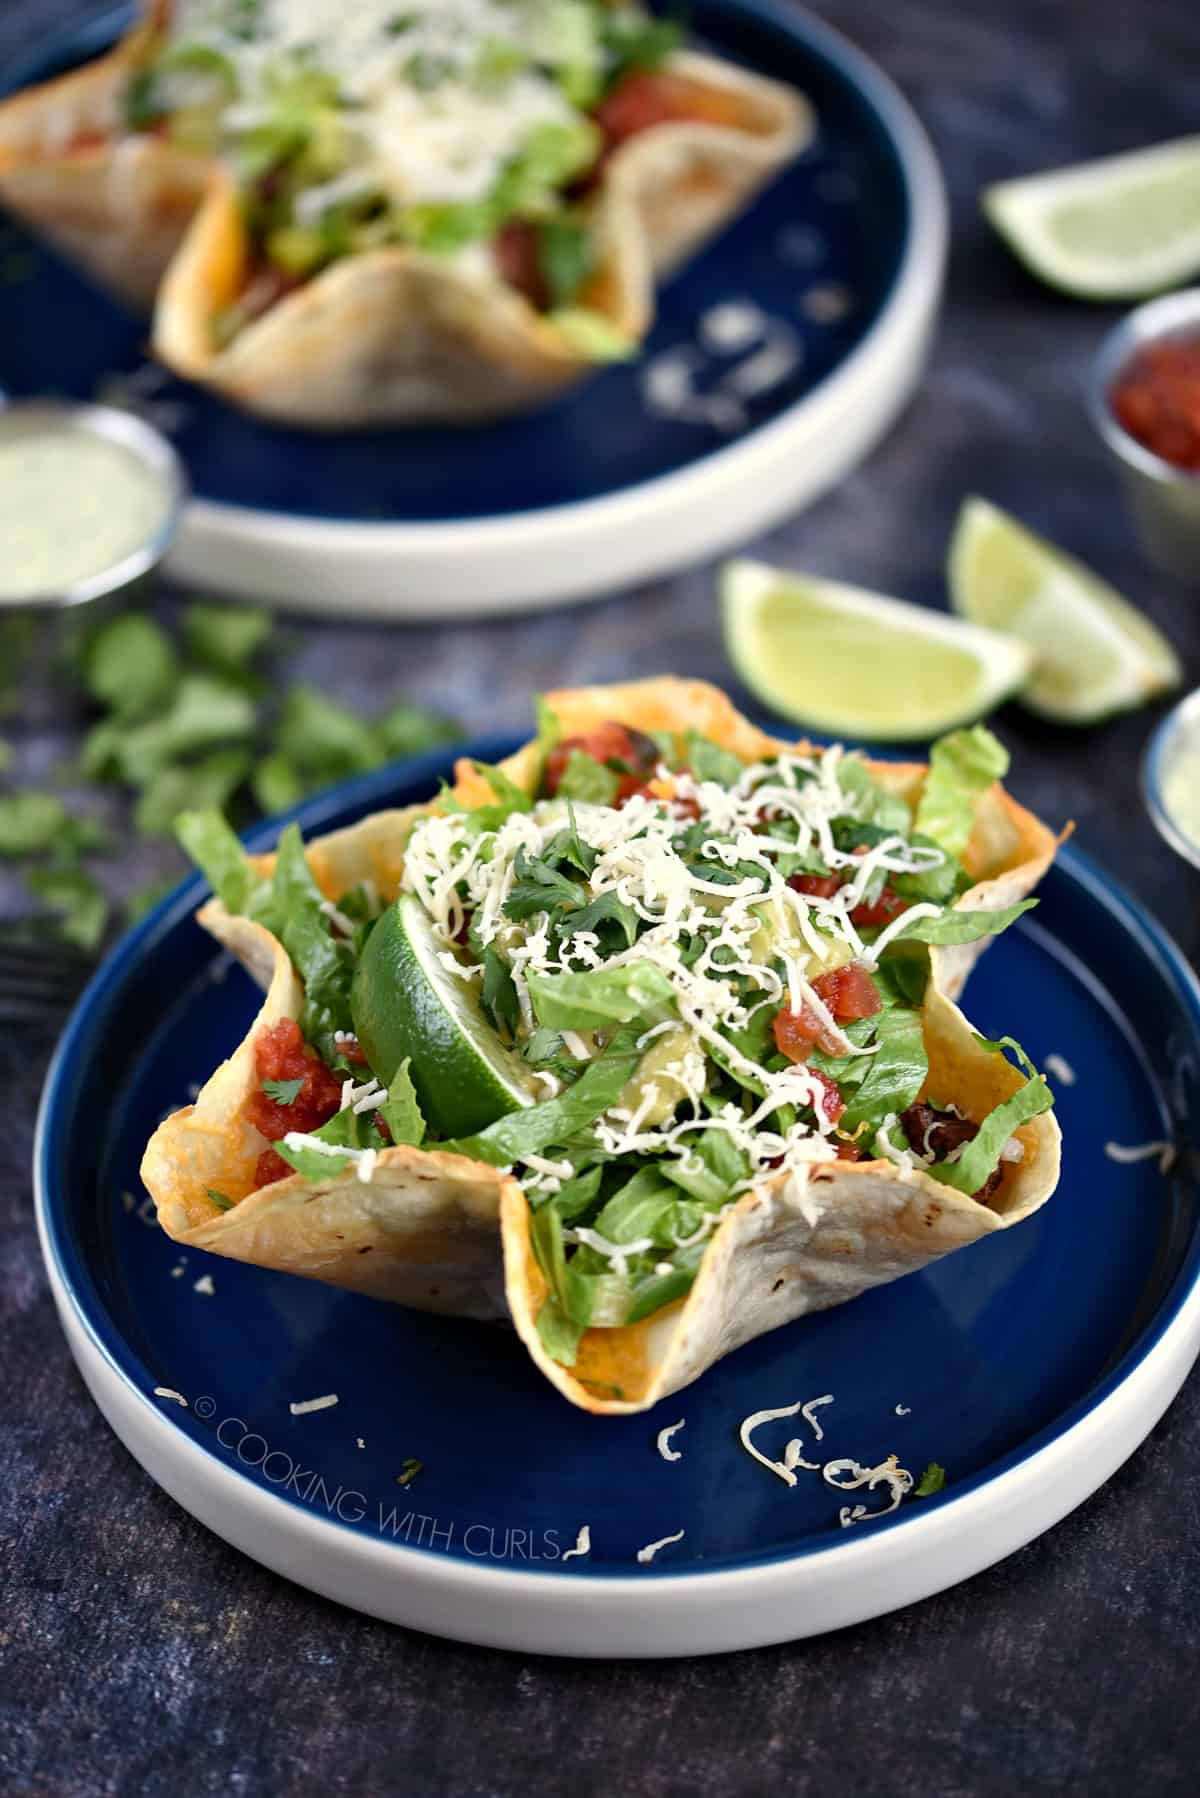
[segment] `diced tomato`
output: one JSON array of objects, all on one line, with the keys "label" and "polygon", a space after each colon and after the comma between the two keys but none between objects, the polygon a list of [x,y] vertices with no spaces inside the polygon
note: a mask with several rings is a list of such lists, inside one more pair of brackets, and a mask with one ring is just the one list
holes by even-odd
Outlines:
[{"label": "diced tomato", "polygon": [[810,897],[830,898],[837,892],[841,884],[841,877],[835,874],[825,875],[800,873],[789,876],[787,884],[792,890]]},{"label": "diced tomato", "polygon": [[820,1109],[830,1123],[836,1123],[846,1108],[836,1082],[819,1070],[810,1068],[809,1073],[811,1079],[821,1086]]},{"label": "diced tomato", "polygon": [[886,925],[907,910],[911,902],[903,898],[890,887],[885,885],[877,899],[873,901],[865,901],[852,909],[850,915],[853,924],[870,927]]},{"label": "diced tomato", "polygon": [[523,220],[512,220],[503,226],[493,241],[493,256],[499,271],[504,280],[527,298],[537,310],[545,310],[550,302],[549,290],[540,264],[538,235],[535,225]]},{"label": "diced tomato", "polygon": [[837,1159],[848,1162],[853,1162],[862,1159],[862,1152],[855,1143],[844,1137],[836,1141],[834,1145]]},{"label": "diced tomato", "polygon": [[[277,1142],[290,1131],[311,1133],[339,1110],[342,1084],[305,1043],[297,1021],[284,1018],[258,1032],[254,1045],[255,1065],[259,1086],[250,1096],[244,1112],[249,1122],[270,1141]],[[265,1080],[287,1081],[301,1079],[295,1099],[288,1105],[280,1104],[261,1088]]]},{"label": "diced tomato", "polygon": [[773,1030],[778,1051],[793,1062],[805,1062],[822,1033],[823,1026],[820,1021],[807,1006],[799,1013],[786,1009],[781,1010],[774,1019]]},{"label": "diced tomato", "polygon": [[546,794],[552,796],[557,791],[572,752],[577,750],[604,764],[623,763],[633,772],[625,776],[622,784],[632,782],[625,790],[624,798],[641,786],[658,763],[660,751],[653,739],[616,722],[605,722],[588,733],[566,738],[553,747],[547,756],[543,782]]},{"label": "diced tomato", "polygon": [[356,1066],[367,1066],[367,1057],[357,1038],[351,1035],[347,1035],[339,1038],[339,1045],[347,1062]]},{"label": "diced tomato", "polygon": [[847,1022],[875,1015],[881,1008],[880,997],[871,976],[860,963],[851,963],[818,977],[812,984],[814,992],[838,1022]]},{"label": "diced tomato", "polygon": [[634,71],[624,77],[594,110],[593,117],[601,129],[609,149],[648,129],[668,122],[695,121],[736,127],[745,123],[744,103],[730,91],[717,89],[668,71]]}]

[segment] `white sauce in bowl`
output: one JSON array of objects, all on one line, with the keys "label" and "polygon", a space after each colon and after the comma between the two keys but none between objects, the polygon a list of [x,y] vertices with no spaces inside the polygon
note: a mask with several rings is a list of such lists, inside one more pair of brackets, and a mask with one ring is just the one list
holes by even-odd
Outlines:
[{"label": "white sauce in bowl", "polygon": [[1200,849],[1200,729],[1194,728],[1187,732],[1167,760],[1162,779],[1161,790],[1162,806],[1179,832]]},{"label": "white sauce in bowl", "polygon": [[164,523],[173,498],[165,477],[125,445],[63,422],[46,421],[45,427],[0,440],[0,603],[67,594],[72,588],[113,568],[148,543]]}]

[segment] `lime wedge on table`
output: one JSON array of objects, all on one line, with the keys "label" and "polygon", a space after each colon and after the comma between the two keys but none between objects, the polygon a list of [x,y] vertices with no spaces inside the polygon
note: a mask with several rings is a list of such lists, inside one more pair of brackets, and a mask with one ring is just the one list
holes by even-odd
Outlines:
[{"label": "lime wedge on table", "polygon": [[1033,710],[1058,722],[1082,724],[1140,705],[1155,694],[1178,684],[1182,672],[1177,655],[1155,625],[1098,576],[985,500],[971,496],[963,504],[950,546],[947,574],[955,611],[977,624],[1012,633],[1029,646],[1036,656],[1035,672],[1019,699]]},{"label": "lime wedge on table", "polygon": [[742,559],[727,565],[721,578],[725,645],[739,676],[762,702],[789,719],[832,735],[871,740],[923,740],[984,715],[1022,684],[1032,667],[1031,653],[1019,642],[903,601]]},{"label": "lime wedge on table", "polygon": [[1200,271],[1200,137],[1192,136],[1149,148],[997,184],[985,190],[981,201],[987,217],[1031,271],[1051,285],[1077,297],[1114,300],[1139,297],[1178,284]]},{"label": "lime wedge on table", "polygon": [[412,896],[404,896],[383,915],[369,937],[353,981],[352,1010],[356,1033],[376,1076],[389,1085],[403,1060],[410,1059],[410,1076],[426,1119],[442,1136],[465,1136],[482,1129],[502,1115],[534,1102],[524,1062],[504,1046],[479,1006],[473,985],[455,976],[439,959],[442,952],[424,908]]}]

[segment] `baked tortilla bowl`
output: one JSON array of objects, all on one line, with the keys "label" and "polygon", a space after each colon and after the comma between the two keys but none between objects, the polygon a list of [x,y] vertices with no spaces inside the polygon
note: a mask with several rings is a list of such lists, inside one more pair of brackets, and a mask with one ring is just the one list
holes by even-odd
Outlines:
[{"label": "baked tortilla bowl", "polygon": [[[421,1308],[474,1317],[511,1316],[538,1359],[535,1316],[544,1286],[529,1253],[527,1201],[516,1179],[462,1156],[406,1147],[381,1148],[369,1183],[351,1168],[316,1182],[296,1174],[255,1189],[255,1162],[269,1143],[247,1120],[245,1110],[258,1082],[253,1044],[262,1027],[301,1014],[304,992],[285,950],[269,931],[211,900],[198,920],[239,959],[267,994],[244,1041],[204,1085],[194,1104],[167,1117],[147,1146],[141,1173],[165,1231],[182,1244]],[[803,1312],[829,1305],[1029,1215],[1054,1190],[1059,1136],[1052,1118],[1038,1117],[1017,1132],[1024,1158],[1008,1166],[988,1206],[886,1161],[817,1168],[811,1189],[817,1224],[770,1185],[746,1195],[718,1226],[689,1299],[645,1325],[585,1336],[577,1372],[551,1364],[559,1389],[589,1409],[642,1409],[740,1342]],[[704,682],[661,677],[615,686],[557,691],[546,696],[566,735],[582,735],[607,720],[645,731],[700,732],[749,762],[789,746],[742,718],[725,694]],[[1013,1090],[1021,1078],[1002,1057],[983,1051],[952,1002],[979,951],[933,951],[925,1018],[931,1092],[980,1117]],[[979,878],[957,904],[995,909],[1029,893],[1054,856],[1055,836],[997,785],[981,801],[967,863]],[[368,878],[387,902],[401,890],[407,834],[433,803],[380,814],[306,845],[307,860],[323,896],[333,902]],[[541,747],[533,741],[500,764],[510,778],[532,794],[540,776]],[[869,763],[873,776],[912,798],[926,773],[922,764]],[[492,793],[472,762],[456,768],[455,798],[468,808],[488,801]],[[274,856],[255,857],[256,871],[270,873]],[[780,1268],[797,1270],[774,1292]],[[622,1397],[598,1391],[620,1385]]]},{"label": "baked tortilla bowl", "polygon": [[72,72],[19,93],[0,104],[0,201],[101,285],[140,312],[150,314],[164,273],[207,191],[213,168],[209,158],[153,135],[125,133],[120,122],[121,99],[131,72],[141,63],[166,14],[169,0],[156,0],[145,17],[105,55]]},{"label": "baked tortilla bowl", "polygon": [[[595,372],[597,365],[502,277],[410,246],[390,246],[342,258],[304,282],[219,348],[217,322],[250,278],[253,250],[230,177],[214,170],[208,192],[162,282],[154,315],[152,348],[173,371],[220,394],[250,413],[285,424],[333,430],[372,425],[473,421],[528,411]],[[598,266],[575,303],[596,314],[633,348],[643,340],[654,318],[654,286],[745,207],[761,185],[805,146],[815,129],[811,108],[797,91],[709,56],[680,51],[665,67],[693,85],[712,114],[728,122],[673,121],[647,128],[609,156],[587,208],[599,246]]]}]

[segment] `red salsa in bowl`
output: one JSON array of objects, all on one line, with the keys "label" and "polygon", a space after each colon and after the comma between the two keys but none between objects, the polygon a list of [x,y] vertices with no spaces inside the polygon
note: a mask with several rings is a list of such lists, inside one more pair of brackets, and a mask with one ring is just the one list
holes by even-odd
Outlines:
[{"label": "red salsa in bowl", "polygon": [[1129,436],[1163,461],[1188,472],[1200,474],[1200,330],[1192,335],[1159,339],[1139,347],[1118,372],[1110,388],[1109,401],[1114,418]]}]

